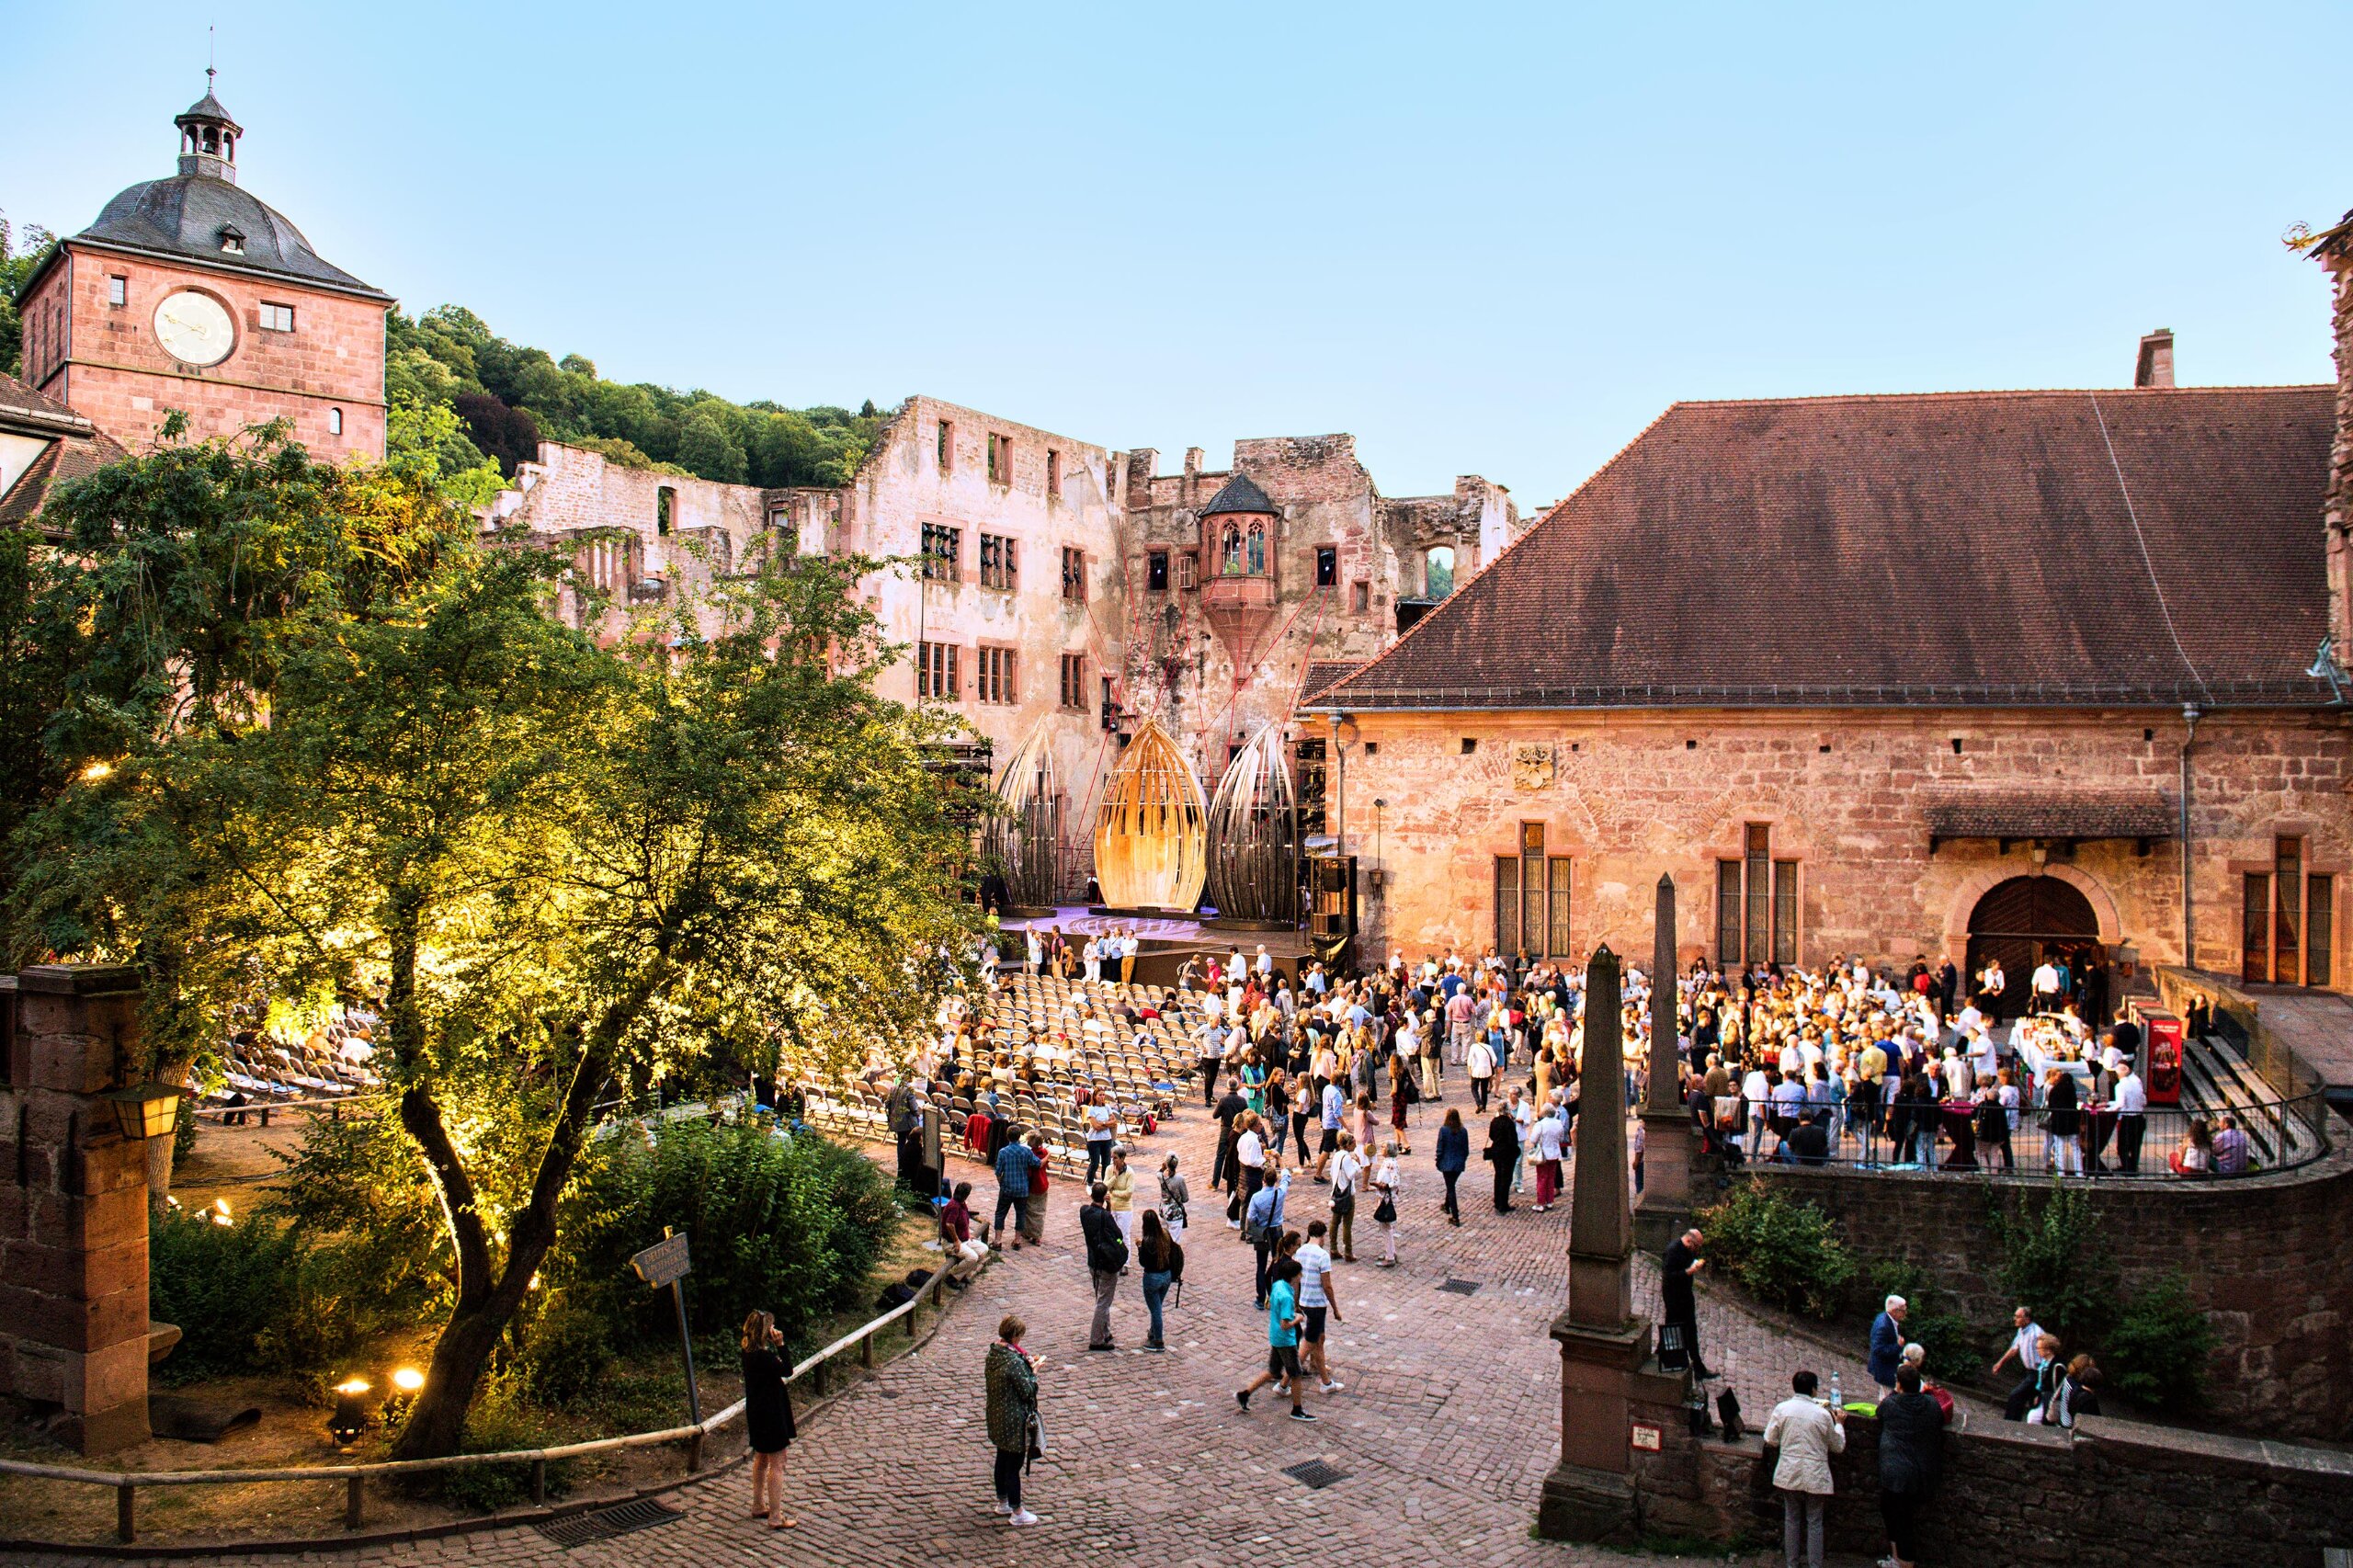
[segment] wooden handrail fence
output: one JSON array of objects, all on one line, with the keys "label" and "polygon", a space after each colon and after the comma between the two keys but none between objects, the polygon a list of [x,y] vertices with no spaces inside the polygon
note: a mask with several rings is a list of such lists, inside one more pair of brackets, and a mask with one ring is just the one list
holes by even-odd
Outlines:
[{"label": "wooden handrail fence", "polygon": [[[502,1464],[529,1466],[533,1505],[545,1505],[548,1465],[551,1462],[619,1450],[676,1443],[685,1445],[687,1474],[699,1472],[705,1437],[741,1418],[745,1405],[739,1400],[699,1424],[548,1448],[341,1465],[173,1471],[101,1471],[0,1459],[0,1473],[109,1488],[117,1497],[117,1540],[127,1545],[136,1540],[136,1496],[140,1488],[331,1482],[345,1487],[344,1525],[348,1531],[359,1528],[364,1521],[366,1483],[370,1479]],[[904,1318],[911,1346],[918,1335],[916,1314],[927,1301],[935,1306],[935,1333],[949,1266],[945,1262],[908,1301],[873,1319],[796,1364],[787,1384],[810,1377],[819,1396],[827,1391],[833,1360],[856,1348],[863,1369],[875,1368],[877,1335]]]}]

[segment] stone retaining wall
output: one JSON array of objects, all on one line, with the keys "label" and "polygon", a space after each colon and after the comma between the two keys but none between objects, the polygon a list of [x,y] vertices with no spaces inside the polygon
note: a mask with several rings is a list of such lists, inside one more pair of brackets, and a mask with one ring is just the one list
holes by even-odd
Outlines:
[{"label": "stone retaining wall", "polygon": [[[2353,1544],[2353,1454],[2281,1443],[2183,1432],[2117,1420],[2086,1417],[2074,1433],[2001,1422],[1948,1436],[1942,1483],[1922,1517],[1921,1560],[1955,1568],[2026,1568],[2043,1563],[2099,1568],[2321,1568],[2323,1547]],[[1761,1447],[1753,1436],[1737,1444],[1699,1443],[1699,1469],[1721,1520],[1719,1532],[1779,1538],[1780,1511]],[[1850,1416],[1847,1449],[1833,1464],[1836,1490],[1826,1515],[1828,1548],[1876,1560],[1887,1551],[1878,1503],[1876,1421]]]},{"label": "stone retaining wall", "polygon": [[[2279,1176],[2200,1183],[2085,1183],[2126,1287],[2138,1290],[2176,1270],[2218,1329],[2219,1343],[2210,1369],[2207,1414],[2235,1428],[2298,1437],[2341,1438],[2353,1427],[2353,1153],[2338,1122],[2334,1153],[2318,1165]],[[2037,1184],[1960,1176],[1764,1166],[1758,1172],[1828,1213],[1847,1244],[1862,1257],[1900,1257],[1922,1268],[1990,1338],[2006,1325],[2012,1306],[1995,1279],[2000,1253],[1987,1221],[1989,1201],[2012,1214],[2041,1189]]]}]

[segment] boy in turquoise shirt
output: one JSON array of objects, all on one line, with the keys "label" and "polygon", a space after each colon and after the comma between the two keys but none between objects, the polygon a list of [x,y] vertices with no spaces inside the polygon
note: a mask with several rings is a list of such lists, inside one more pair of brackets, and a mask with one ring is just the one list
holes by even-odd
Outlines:
[{"label": "boy in turquoise shirt", "polygon": [[1286,1258],[1272,1267],[1268,1295],[1268,1353],[1266,1370],[1235,1394],[1239,1407],[1247,1414],[1251,1393],[1271,1382],[1287,1380],[1292,1402],[1290,1419],[1308,1423],[1318,1419],[1302,1407],[1304,1379],[1301,1372],[1298,1347],[1300,1331],[1306,1319],[1297,1303],[1301,1267],[1295,1258]]}]

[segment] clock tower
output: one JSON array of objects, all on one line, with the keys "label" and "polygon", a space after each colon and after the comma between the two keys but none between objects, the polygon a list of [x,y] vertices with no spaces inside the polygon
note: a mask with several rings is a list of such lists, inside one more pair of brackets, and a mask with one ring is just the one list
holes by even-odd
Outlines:
[{"label": "clock tower", "polygon": [[290,420],[296,438],[321,458],[382,457],[385,443],[384,315],[392,299],[322,259],[292,222],[239,186],[236,155],[244,132],[210,90],[177,118],[178,157],[176,176],[132,186],[109,200],[93,225],[62,243],[21,294],[25,380],[134,450],[149,445],[174,409],[187,415],[190,437],[223,435],[274,419]]}]

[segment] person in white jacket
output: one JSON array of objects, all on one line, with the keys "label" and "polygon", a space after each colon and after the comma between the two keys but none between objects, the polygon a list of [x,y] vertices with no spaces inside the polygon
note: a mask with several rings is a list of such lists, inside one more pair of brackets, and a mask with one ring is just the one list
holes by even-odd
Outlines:
[{"label": "person in white jacket", "polygon": [[1779,1450],[1772,1483],[1781,1494],[1784,1510],[1784,1552],[1786,1568],[1798,1568],[1802,1521],[1809,1568],[1821,1568],[1824,1561],[1824,1518],[1826,1500],[1835,1491],[1829,1459],[1845,1449],[1844,1410],[1827,1410],[1815,1397],[1819,1383],[1814,1372],[1802,1369],[1792,1376],[1793,1395],[1774,1407],[1763,1434],[1764,1447]]}]

